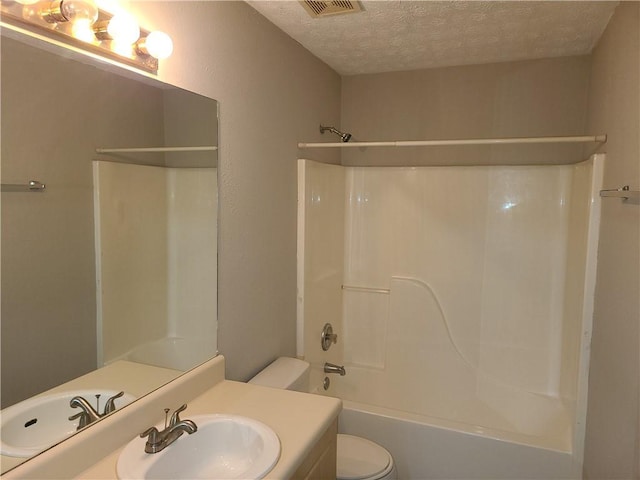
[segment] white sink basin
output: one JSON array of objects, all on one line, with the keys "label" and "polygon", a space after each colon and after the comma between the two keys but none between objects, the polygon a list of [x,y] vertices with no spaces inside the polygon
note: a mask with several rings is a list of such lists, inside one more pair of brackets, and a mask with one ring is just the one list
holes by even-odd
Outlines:
[{"label": "white sink basin", "polygon": [[[0,453],[7,456],[18,457],[30,457],[55,444],[76,432],[79,420],[69,421],[69,417],[81,411],[77,408],[71,408],[69,404],[73,397],[79,395],[83,397],[95,408],[96,404],[96,394],[100,394],[100,413],[102,413],[106,400],[120,392],[115,390],[95,389],[83,389],[34,397],[9,407],[1,411],[0,441]],[[133,401],[136,397],[126,393],[115,401],[115,406],[119,408]]]},{"label": "white sink basin", "polygon": [[144,452],[146,438],[135,438],[124,449],[120,455],[117,464],[117,474],[119,479],[173,479],[186,478],[194,480],[199,479],[241,479],[245,480],[262,478],[275,466],[280,454],[280,442],[274,431],[262,423],[249,418],[232,415],[216,414],[185,416],[196,423],[198,430],[190,435],[185,433],[173,443],[158,453],[148,454]]}]

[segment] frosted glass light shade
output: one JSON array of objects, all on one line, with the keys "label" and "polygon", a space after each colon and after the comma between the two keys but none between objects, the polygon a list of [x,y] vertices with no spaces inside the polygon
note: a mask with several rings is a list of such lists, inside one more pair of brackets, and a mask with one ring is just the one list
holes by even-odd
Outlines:
[{"label": "frosted glass light shade", "polygon": [[37,3],[42,0],[15,0],[16,2],[21,4],[24,5],[33,5]]},{"label": "frosted glass light shade", "polygon": [[130,45],[136,42],[140,36],[140,29],[138,24],[134,17],[126,13],[119,13],[112,17],[108,24],[107,29],[108,34],[112,37],[115,42],[124,45]]},{"label": "frosted glass light shade", "polygon": [[153,31],[145,38],[145,48],[148,54],[158,59],[163,59],[169,57],[173,51],[173,43],[170,37],[166,33],[159,31]]}]

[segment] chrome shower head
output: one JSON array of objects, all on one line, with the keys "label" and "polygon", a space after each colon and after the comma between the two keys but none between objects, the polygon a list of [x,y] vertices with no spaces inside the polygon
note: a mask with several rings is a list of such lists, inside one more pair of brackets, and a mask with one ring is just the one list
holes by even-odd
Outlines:
[{"label": "chrome shower head", "polygon": [[342,142],[347,142],[351,139],[352,135],[349,133],[344,133],[331,126],[324,126],[320,125],[320,133],[323,134],[327,130],[337,135],[341,138]]}]

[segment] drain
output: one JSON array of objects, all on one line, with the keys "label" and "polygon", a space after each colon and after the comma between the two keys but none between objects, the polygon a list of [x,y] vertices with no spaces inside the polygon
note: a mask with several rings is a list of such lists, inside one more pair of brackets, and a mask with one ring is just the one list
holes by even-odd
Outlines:
[{"label": "drain", "polygon": [[35,418],[28,421],[24,424],[24,427],[27,428],[37,423],[38,419],[36,418]]}]

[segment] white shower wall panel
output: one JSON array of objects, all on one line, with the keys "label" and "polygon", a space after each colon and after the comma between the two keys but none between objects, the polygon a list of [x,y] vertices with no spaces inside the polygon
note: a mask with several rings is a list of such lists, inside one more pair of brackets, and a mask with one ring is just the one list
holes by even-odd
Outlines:
[{"label": "white shower wall panel", "polygon": [[[345,284],[388,289],[394,276],[411,277],[428,284],[442,308],[443,319],[462,359],[486,375],[511,386],[542,394],[558,394],[560,365],[567,242],[567,223],[570,207],[567,197],[571,190],[572,166],[543,167],[351,168],[347,173],[348,188],[346,221]],[[350,299],[367,295],[370,302],[380,302],[380,293],[345,292],[344,333],[374,330],[368,334],[380,337],[387,335],[388,324],[375,317],[385,315],[379,307],[373,316],[361,308],[367,301]],[[364,367],[385,368],[379,360],[370,364],[355,362]],[[362,357],[367,354],[352,351],[350,355]],[[364,351],[372,344],[365,341],[361,346]]]},{"label": "white shower wall panel", "polygon": [[[482,271],[486,209],[487,173],[468,168],[434,168],[427,169],[407,168],[348,168],[347,173],[348,191],[347,195],[345,271],[345,284],[384,288],[390,288],[391,275],[398,274],[420,278],[426,278],[421,272],[428,272],[430,281],[438,285],[442,302],[449,306],[450,314],[462,319],[477,319],[482,299],[482,290],[476,287],[482,283]],[[471,321],[451,325],[469,358],[477,362],[478,353],[475,341],[480,335],[478,322]],[[358,322],[360,316],[345,310],[345,317],[351,322]]]},{"label": "white shower wall panel", "polygon": [[168,336],[168,322],[166,299],[168,295],[167,272],[167,178],[164,168],[100,161],[94,161],[94,177],[96,224],[98,324],[98,364],[103,365],[123,357],[136,346]]},{"label": "white shower wall panel", "polygon": [[209,342],[208,349],[210,356],[203,355],[205,360],[216,353],[217,281],[217,256],[211,252],[217,252],[217,168],[176,168],[167,169],[168,243],[169,323],[172,336],[192,339],[205,338]]},{"label": "white shower wall panel", "polygon": [[567,198],[571,192],[572,166],[543,167],[494,168],[489,171],[487,218],[484,234],[486,241],[482,271],[483,296],[480,312],[481,335],[479,341],[480,356],[478,366],[484,372],[509,385],[542,394],[557,395],[559,390],[559,380],[566,266],[566,254],[568,246],[568,221],[570,206]]},{"label": "white shower wall panel", "polygon": [[298,330],[299,340],[298,355],[304,356],[308,362],[319,364],[326,359],[338,361],[342,359],[344,340],[341,335],[338,344],[331,347],[328,353],[320,349],[320,335],[325,323],[331,323],[336,331],[343,332],[341,286],[343,277],[344,257],[344,219],[345,169],[337,165],[326,165],[307,160],[299,160],[298,167],[299,195],[299,209],[298,226],[299,230],[298,261]]}]

